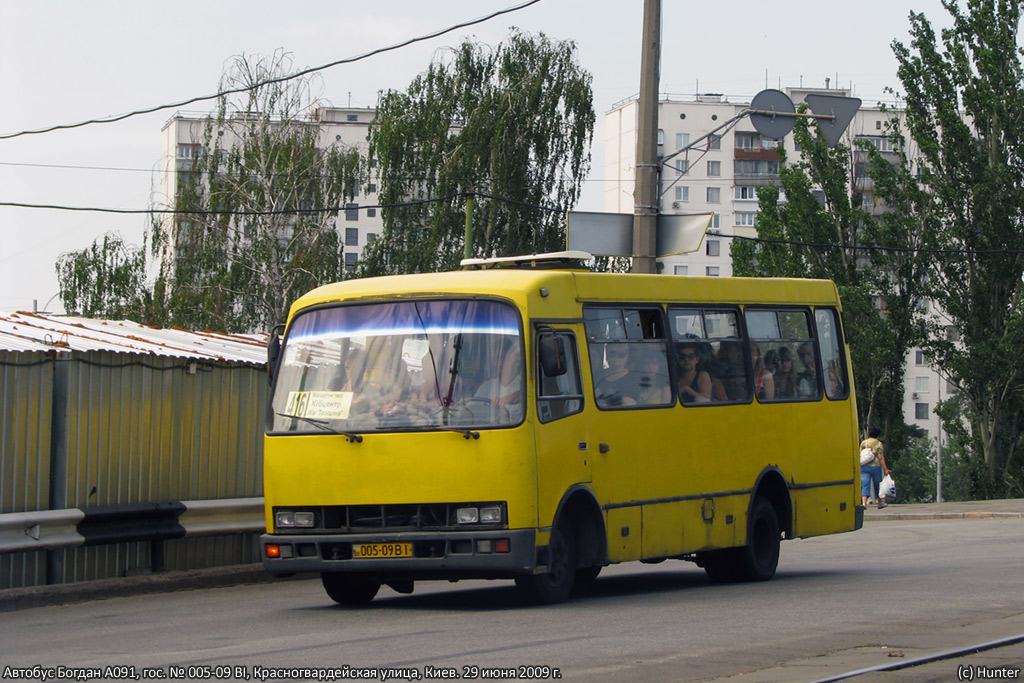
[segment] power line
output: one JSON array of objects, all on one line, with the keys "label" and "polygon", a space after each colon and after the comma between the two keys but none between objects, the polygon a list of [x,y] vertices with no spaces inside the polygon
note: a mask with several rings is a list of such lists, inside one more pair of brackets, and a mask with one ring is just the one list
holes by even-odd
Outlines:
[{"label": "power line", "polygon": [[[0,161],[0,166],[24,167],[29,168],[49,168],[75,170],[137,172],[167,174],[181,173],[179,169],[138,168],[126,167],[112,167],[65,164],[47,164],[23,162],[8,162]],[[610,182],[617,183],[622,182],[622,178],[583,178],[580,182]],[[280,177],[297,175],[293,172],[264,174],[265,177]],[[303,177],[332,178],[336,176],[317,174],[318,175],[304,174]],[[401,177],[400,180],[424,180],[426,176],[414,178],[410,177]],[[718,180],[714,178],[694,180],[702,182],[712,182]],[[239,174],[231,173],[225,173],[229,177]],[[377,178],[376,183],[384,178]]]},{"label": "power line", "polygon": [[294,215],[321,213],[339,213],[346,210],[389,209],[407,207],[446,202],[462,198],[476,197],[553,212],[560,212],[564,209],[545,206],[504,198],[481,192],[458,192],[443,197],[390,204],[367,204],[312,208],[263,210],[234,210],[166,209],[125,209],[24,203],[20,202],[0,202],[0,206],[21,208],[134,215],[152,215],[156,214],[179,215],[226,215],[237,216]]},{"label": "power line", "polygon": [[155,112],[166,109],[180,108],[198,102],[216,99],[222,96],[241,93],[264,86],[283,82],[340,65],[356,62],[380,54],[402,48],[415,43],[438,37],[457,30],[485,22],[496,17],[522,10],[542,0],[527,0],[520,4],[497,11],[485,16],[385,47],[376,49],[360,55],[335,61],[321,66],[308,68],[290,75],[269,79],[249,86],[223,91],[215,94],[194,97],[183,101],[146,108],[107,118],[88,120],[72,124],[61,124],[45,128],[0,135],[0,141],[28,135],[34,135],[82,127],[90,125],[112,123],[136,116]]},{"label": "power line", "polygon": [[[192,210],[184,209],[117,209],[94,207],[78,207],[10,202],[0,202],[0,206],[24,208],[121,214],[213,215],[254,216],[311,214],[316,213],[339,213],[346,210],[389,209],[400,208],[447,202],[471,197],[480,198],[551,212],[564,212],[561,208],[540,205],[498,196],[483,192],[460,192],[441,197],[400,203],[328,207],[323,208],[238,211]],[[717,233],[713,237],[741,240],[764,244],[775,244],[822,249],[834,248],[892,253],[936,254],[956,255],[981,255],[1024,254],[1024,249],[996,249],[988,250],[894,247],[864,244],[823,243],[755,237]]]},{"label": "power line", "polygon": [[868,251],[878,251],[894,253],[901,253],[970,255],[1024,254],[1024,249],[1003,249],[983,250],[904,247],[888,247],[876,245],[860,244],[855,245],[835,243],[820,243],[733,235],[718,234],[714,237],[751,241],[764,244],[777,244],[807,247],[822,249],[833,248]]}]

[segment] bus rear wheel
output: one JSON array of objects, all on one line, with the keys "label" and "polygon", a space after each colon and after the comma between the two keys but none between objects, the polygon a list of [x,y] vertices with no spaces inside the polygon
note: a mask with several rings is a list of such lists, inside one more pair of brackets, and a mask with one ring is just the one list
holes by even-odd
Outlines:
[{"label": "bus rear wheel", "polygon": [[750,581],[765,581],[771,579],[775,574],[780,554],[781,533],[778,520],[774,508],[766,498],[758,497],[753,505],[749,524],[749,541],[747,545],[736,549],[736,562],[735,567],[739,580]]},{"label": "bus rear wheel", "polygon": [[365,605],[371,602],[381,587],[379,583],[362,574],[343,572],[322,572],[321,577],[324,588],[330,598],[338,604],[352,606]]},{"label": "bus rear wheel", "polygon": [[516,585],[525,596],[532,602],[544,604],[555,604],[567,599],[573,587],[577,569],[576,562],[577,557],[575,539],[571,525],[562,519],[552,530],[548,547],[548,569],[546,573],[519,577],[515,579]]},{"label": "bus rear wheel", "polygon": [[748,530],[749,543],[745,546],[698,553],[698,564],[704,568],[707,575],[713,582],[722,583],[745,581],[765,581],[772,578],[776,570],[780,552],[781,534],[778,520],[774,508],[766,498],[758,497],[752,506]]}]

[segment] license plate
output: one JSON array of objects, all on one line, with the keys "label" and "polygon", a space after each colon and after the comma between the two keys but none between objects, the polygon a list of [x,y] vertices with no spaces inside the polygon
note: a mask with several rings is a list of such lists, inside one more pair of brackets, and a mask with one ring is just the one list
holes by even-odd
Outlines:
[{"label": "license plate", "polygon": [[374,543],[372,544],[353,544],[352,549],[352,557],[355,559],[413,557],[413,547],[412,543]]}]

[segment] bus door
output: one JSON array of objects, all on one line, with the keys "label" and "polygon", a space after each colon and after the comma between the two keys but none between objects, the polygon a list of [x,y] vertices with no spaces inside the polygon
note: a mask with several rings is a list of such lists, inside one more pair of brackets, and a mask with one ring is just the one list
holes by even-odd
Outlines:
[{"label": "bus door", "polygon": [[651,306],[600,306],[584,308],[590,370],[595,407],[590,410],[591,436],[598,452],[594,457],[593,487],[606,512],[609,555],[614,562],[640,558],[648,534],[644,500],[652,497],[655,487],[641,485],[663,476],[661,457],[679,438],[679,434],[670,432],[668,425],[674,404],[668,358],[667,337],[662,309]]},{"label": "bus door", "polygon": [[544,326],[537,330],[535,338],[535,363],[537,422],[535,431],[537,464],[539,526],[547,526],[553,523],[558,504],[567,490],[575,484],[585,484],[590,481],[592,460],[596,455],[596,445],[590,443],[585,408],[579,353],[578,335],[571,327],[554,327]]}]

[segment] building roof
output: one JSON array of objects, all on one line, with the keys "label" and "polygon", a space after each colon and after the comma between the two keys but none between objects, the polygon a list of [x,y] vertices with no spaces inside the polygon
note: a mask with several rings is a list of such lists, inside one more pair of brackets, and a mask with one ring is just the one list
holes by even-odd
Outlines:
[{"label": "building roof", "polygon": [[126,320],[117,321],[25,312],[0,312],[0,351],[103,351],[258,364],[266,363],[267,334],[241,335],[207,331],[192,331],[179,328],[161,329]]}]

